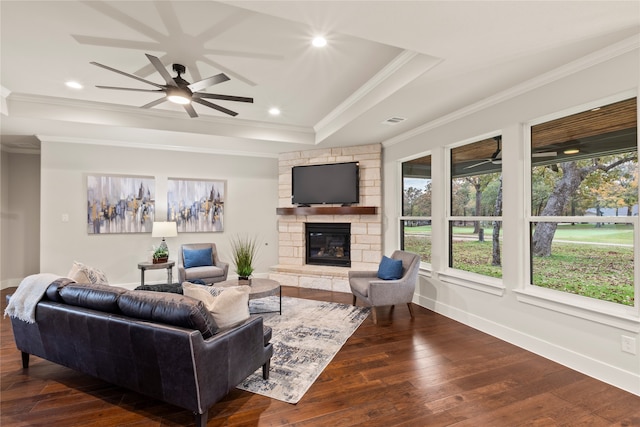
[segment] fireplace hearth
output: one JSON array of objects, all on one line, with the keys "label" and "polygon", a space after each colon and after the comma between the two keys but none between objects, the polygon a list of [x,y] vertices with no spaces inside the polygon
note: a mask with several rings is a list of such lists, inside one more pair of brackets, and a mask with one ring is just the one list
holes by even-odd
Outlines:
[{"label": "fireplace hearth", "polygon": [[350,253],[351,227],[351,223],[306,223],[305,227],[306,231],[306,264],[315,265],[351,267],[351,262]]}]

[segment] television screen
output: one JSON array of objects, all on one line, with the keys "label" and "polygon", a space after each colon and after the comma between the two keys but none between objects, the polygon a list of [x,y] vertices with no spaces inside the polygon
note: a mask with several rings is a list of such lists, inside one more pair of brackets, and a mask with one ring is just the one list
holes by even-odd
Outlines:
[{"label": "television screen", "polygon": [[359,164],[355,162],[299,166],[292,167],[292,204],[302,205],[321,204],[351,204],[359,202]]}]

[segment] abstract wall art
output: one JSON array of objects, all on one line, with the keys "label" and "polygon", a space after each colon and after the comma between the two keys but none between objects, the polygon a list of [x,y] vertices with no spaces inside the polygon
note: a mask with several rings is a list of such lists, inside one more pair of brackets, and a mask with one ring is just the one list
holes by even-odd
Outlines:
[{"label": "abstract wall art", "polygon": [[167,221],[176,221],[178,232],[222,232],[224,228],[224,204],[226,189],[226,180],[197,180],[191,179],[169,178],[167,184]]},{"label": "abstract wall art", "polygon": [[106,175],[88,174],[87,179],[87,234],[140,233],[151,232],[155,214],[155,181],[154,177],[136,176]]}]

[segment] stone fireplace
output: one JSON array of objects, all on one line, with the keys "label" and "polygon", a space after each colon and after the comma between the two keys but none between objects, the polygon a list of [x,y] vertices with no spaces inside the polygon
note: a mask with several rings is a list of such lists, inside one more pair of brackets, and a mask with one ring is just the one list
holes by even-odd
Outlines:
[{"label": "stone fireplace", "polygon": [[351,267],[350,250],[350,223],[305,223],[305,248],[306,255],[305,260],[307,265],[317,265],[347,267]]},{"label": "stone fireplace", "polygon": [[[348,273],[349,269],[362,270],[377,270],[382,255],[381,160],[381,143],[363,146],[343,147],[284,153],[279,156],[278,251],[279,255],[278,264],[270,268],[269,277],[286,286],[304,287],[342,292],[350,292],[348,281]],[[360,166],[360,203],[349,208],[336,205],[325,205],[307,208],[298,207],[291,205],[291,167],[301,165],[345,162],[358,161]],[[334,249],[329,263],[317,262],[308,263],[307,234],[307,224],[347,224],[349,228],[348,251],[350,264],[336,265],[344,255],[338,256],[339,250]],[[335,246],[335,239],[331,238],[329,244]],[[318,261],[317,253],[313,261]],[[318,246],[317,242],[311,246]]]}]

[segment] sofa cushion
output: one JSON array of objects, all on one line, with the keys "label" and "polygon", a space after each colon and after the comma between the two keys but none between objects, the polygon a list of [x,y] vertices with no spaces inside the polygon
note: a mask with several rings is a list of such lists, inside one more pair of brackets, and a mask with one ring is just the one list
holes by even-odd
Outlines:
[{"label": "sofa cushion", "polygon": [[[205,287],[200,285],[196,285],[185,281],[182,286],[184,295],[191,297],[203,302],[207,310],[211,313],[216,325],[220,329],[227,328],[235,326],[247,320],[250,317],[248,303],[250,290],[249,286],[215,287]],[[215,296],[209,291],[214,291],[217,295]]]},{"label": "sofa cushion", "polygon": [[387,280],[396,280],[402,278],[402,270],[403,268],[402,261],[389,258],[384,255],[380,263],[377,275],[380,279]]},{"label": "sofa cushion", "polygon": [[209,266],[213,266],[212,248],[208,248],[198,249],[183,249],[184,267],[187,268]]},{"label": "sofa cushion", "polygon": [[224,269],[214,266],[202,266],[200,267],[196,267],[190,268],[185,270],[185,279],[192,282],[192,283],[196,280],[219,277],[220,276],[224,276]]},{"label": "sofa cushion", "polygon": [[50,283],[45,293],[47,299],[57,302],[63,302],[63,301],[59,294],[59,290],[67,285],[71,283],[75,283],[75,281],[71,279],[67,278],[60,278]]},{"label": "sofa cushion", "polygon": [[150,291],[130,291],[120,296],[117,302],[122,313],[130,317],[162,323],[185,328],[198,330],[205,340],[216,334],[218,330],[212,317],[202,302],[193,299],[180,294]]},{"label": "sofa cushion", "polygon": [[71,305],[97,310],[110,313],[119,313],[118,298],[128,291],[121,287],[98,284],[76,283],[70,283],[58,289],[58,294],[63,303]]}]

